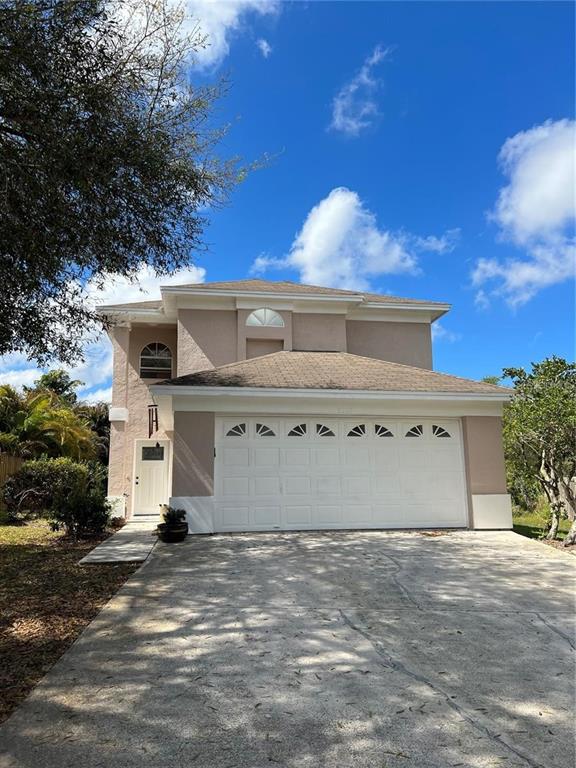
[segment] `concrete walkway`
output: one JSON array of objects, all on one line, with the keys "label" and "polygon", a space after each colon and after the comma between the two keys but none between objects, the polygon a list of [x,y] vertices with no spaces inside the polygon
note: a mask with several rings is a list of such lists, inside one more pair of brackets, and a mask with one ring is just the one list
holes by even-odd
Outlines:
[{"label": "concrete walkway", "polygon": [[143,562],[148,558],[157,541],[157,537],[154,532],[159,520],[158,516],[143,516],[130,520],[126,525],[96,547],[87,555],[78,562],[82,564],[93,564],[131,562]]},{"label": "concrete walkway", "polygon": [[455,768],[574,768],[574,595],[575,557],[511,533],[465,532],[441,534],[342,532],[191,536],[179,545],[157,544],[153,554],[121,589],[0,730],[0,768]]}]

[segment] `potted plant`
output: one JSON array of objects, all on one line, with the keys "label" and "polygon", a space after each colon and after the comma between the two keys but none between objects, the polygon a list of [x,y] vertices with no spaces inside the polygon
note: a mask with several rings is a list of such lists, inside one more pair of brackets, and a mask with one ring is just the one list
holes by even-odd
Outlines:
[{"label": "potted plant", "polygon": [[188,533],[188,525],[185,519],[186,515],[185,510],[169,508],[162,512],[163,522],[157,525],[157,535],[163,542],[172,543],[184,541]]}]

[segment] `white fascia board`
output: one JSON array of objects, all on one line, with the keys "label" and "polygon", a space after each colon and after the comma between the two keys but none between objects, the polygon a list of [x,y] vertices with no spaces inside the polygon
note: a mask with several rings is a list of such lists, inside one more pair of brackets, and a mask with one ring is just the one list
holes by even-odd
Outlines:
[{"label": "white fascia board", "polygon": [[123,323],[128,322],[137,322],[155,324],[174,324],[174,320],[166,317],[162,309],[143,309],[124,307],[102,306],[97,307],[98,314],[112,321],[117,320]]},{"label": "white fascia board", "polygon": [[315,417],[322,414],[340,417],[396,416],[401,417],[432,417],[436,416],[460,418],[464,416],[502,416],[503,405],[501,401],[424,400],[410,399],[385,400],[354,398],[295,398],[287,396],[272,399],[258,396],[241,399],[223,396],[213,398],[190,396],[172,397],[172,407],[174,411],[191,412],[209,412],[223,414],[245,415],[250,414],[284,414],[289,415],[300,414]]},{"label": "white fascia board", "polygon": [[305,301],[309,300],[318,301],[363,303],[363,296],[360,294],[352,294],[349,296],[335,296],[323,294],[282,293],[274,292],[240,291],[224,291],[205,289],[185,288],[174,286],[161,287],[161,295],[168,294],[195,295],[196,296],[214,296],[233,299],[244,298],[264,299],[271,300],[276,299],[290,301]]},{"label": "white fascia board", "polygon": [[445,313],[451,309],[451,304],[433,304],[417,303],[383,302],[377,302],[365,301],[362,305],[363,308],[378,309],[392,309],[435,312]]},{"label": "white fascia board", "polygon": [[304,389],[241,387],[211,387],[176,385],[153,385],[149,387],[153,394],[158,395],[214,397],[233,397],[292,398],[304,398],[325,399],[338,398],[372,400],[413,400],[506,402],[511,398],[512,393],[468,393],[446,392],[392,391],[325,389]]}]

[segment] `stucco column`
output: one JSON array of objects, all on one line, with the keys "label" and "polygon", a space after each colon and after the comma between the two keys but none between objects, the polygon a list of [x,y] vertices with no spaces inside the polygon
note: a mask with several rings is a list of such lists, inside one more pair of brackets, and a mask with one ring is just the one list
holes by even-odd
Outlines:
[{"label": "stucco column", "polygon": [[507,493],[506,474],[502,436],[502,418],[497,416],[464,416],[462,420],[462,424],[466,469],[471,517],[471,527],[478,529],[510,529],[512,525],[511,505],[510,498]]},{"label": "stucco column", "polygon": [[126,429],[128,417],[128,362],[130,335],[130,325],[116,325],[109,332],[113,350],[113,365],[112,404],[109,412],[110,424],[109,470],[108,477],[108,495],[114,507],[114,514],[123,515],[125,511],[124,507],[126,444]]}]

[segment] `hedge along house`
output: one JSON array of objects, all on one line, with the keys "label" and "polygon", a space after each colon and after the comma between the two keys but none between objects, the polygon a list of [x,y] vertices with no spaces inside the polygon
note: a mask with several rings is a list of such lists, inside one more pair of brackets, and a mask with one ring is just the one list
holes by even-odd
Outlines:
[{"label": "hedge along house", "polygon": [[164,287],[161,300],[101,307],[102,314],[112,323],[110,333],[114,349],[113,397],[110,412],[111,432],[109,496],[129,516],[157,514],[162,503],[185,509],[192,533],[227,531],[381,528],[511,528],[511,503],[507,494],[500,419],[510,391],[500,387],[432,371],[431,324],[450,309],[445,304],[283,282],[245,281]]}]

